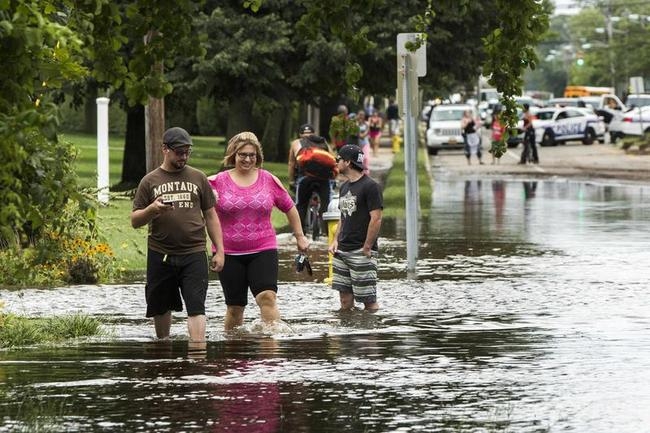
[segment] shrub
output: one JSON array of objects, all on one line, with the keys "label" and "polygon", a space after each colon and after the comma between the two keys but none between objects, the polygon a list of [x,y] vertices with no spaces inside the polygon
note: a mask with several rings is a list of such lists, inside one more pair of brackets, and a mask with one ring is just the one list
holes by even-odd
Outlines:
[{"label": "shrub", "polygon": [[94,225],[80,224],[79,209],[71,204],[61,211],[60,223],[66,230],[53,230],[48,225],[33,243],[26,247],[15,244],[0,251],[0,285],[12,287],[50,287],[66,284],[93,284],[118,278],[122,268],[115,258],[114,253],[108,244],[100,239],[94,230]]}]

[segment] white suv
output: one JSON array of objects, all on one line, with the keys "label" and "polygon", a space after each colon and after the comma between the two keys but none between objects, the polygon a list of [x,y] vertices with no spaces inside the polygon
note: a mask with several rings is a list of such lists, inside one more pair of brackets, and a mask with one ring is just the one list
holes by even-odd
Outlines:
[{"label": "white suv", "polygon": [[[477,110],[473,105],[465,104],[442,104],[432,108],[426,132],[426,142],[428,153],[435,156],[439,150],[446,149],[464,149],[464,141],[461,128],[461,121],[466,110],[471,110],[475,119],[479,117]],[[481,126],[477,123],[477,129]]]}]

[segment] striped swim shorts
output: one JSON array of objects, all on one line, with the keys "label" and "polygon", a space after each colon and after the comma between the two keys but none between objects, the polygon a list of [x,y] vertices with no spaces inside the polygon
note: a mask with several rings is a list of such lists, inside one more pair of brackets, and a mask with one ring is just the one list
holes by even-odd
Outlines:
[{"label": "striped swim shorts", "polygon": [[365,303],[372,303],[376,302],[377,295],[376,291],[377,279],[377,259],[375,254],[370,258],[364,255],[361,249],[348,252],[338,251],[334,254],[333,261],[333,273],[332,288],[342,293],[352,293],[356,302]]}]

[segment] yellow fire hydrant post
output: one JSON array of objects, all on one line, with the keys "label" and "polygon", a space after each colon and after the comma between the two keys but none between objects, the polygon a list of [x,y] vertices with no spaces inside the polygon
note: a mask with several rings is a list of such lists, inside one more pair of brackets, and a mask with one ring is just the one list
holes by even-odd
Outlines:
[{"label": "yellow fire hydrant post", "polygon": [[400,151],[402,139],[400,135],[397,133],[393,135],[392,140],[392,149],[393,153],[399,153]]},{"label": "yellow fire hydrant post", "polygon": [[[332,196],[328,206],[327,212],[323,212],[323,220],[327,222],[328,230],[328,245],[331,244],[334,238],[340,218],[339,202],[339,198],[338,194],[332,194]],[[331,285],[333,277],[333,255],[328,252],[328,276],[325,280],[325,284]]]}]

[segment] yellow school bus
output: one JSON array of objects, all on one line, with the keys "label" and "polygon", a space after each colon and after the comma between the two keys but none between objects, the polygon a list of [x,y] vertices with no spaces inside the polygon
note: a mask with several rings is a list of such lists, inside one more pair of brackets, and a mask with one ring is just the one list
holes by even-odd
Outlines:
[{"label": "yellow school bus", "polygon": [[581,86],[574,85],[566,86],[564,93],[564,97],[571,97],[594,96],[598,96],[606,94],[614,94],[614,88],[610,87]]}]

